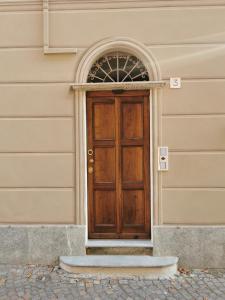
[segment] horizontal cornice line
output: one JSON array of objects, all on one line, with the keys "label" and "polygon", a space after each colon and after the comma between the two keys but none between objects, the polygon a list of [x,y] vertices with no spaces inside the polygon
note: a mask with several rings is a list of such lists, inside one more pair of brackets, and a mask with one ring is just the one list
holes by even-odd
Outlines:
[{"label": "horizontal cornice line", "polygon": [[225,113],[203,113],[201,114],[163,114],[162,117],[165,118],[169,118],[167,119],[172,118],[196,118],[201,117],[199,118],[215,117],[225,117]]},{"label": "horizontal cornice line", "polygon": [[[181,80],[183,81],[192,82],[197,81],[195,82],[200,81],[210,81],[214,80],[217,81],[221,81],[225,80],[225,77],[214,77],[208,78],[210,77],[198,77],[192,76],[194,77],[182,77],[181,75]],[[170,78],[166,77],[163,77],[162,80],[169,82]]]},{"label": "horizontal cornice line", "polygon": [[[52,9],[64,7],[69,6],[73,6],[74,9],[88,9],[92,10],[101,9],[123,9],[132,8],[136,9],[141,8],[139,9],[146,8],[175,8],[180,7],[185,8],[200,7],[216,7],[225,5],[225,0],[207,0],[203,2],[202,0],[185,0],[187,1],[177,0],[172,1],[166,0],[158,0],[146,1],[142,0],[136,1],[132,0],[110,1],[106,0],[98,1],[89,1],[67,0],[55,1],[57,0],[52,1],[50,0],[49,3],[52,7]],[[4,0],[0,4],[0,8],[8,7],[9,11],[13,8],[20,8],[24,7],[31,8],[42,8],[42,0],[37,0],[33,1],[25,0],[20,1],[16,0],[12,1]]]},{"label": "horizontal cornice line", "polygon": [[0,81],[0,86],[3,85],[33,85],[31,84],[36,85],[57,85],[55,84],[67,85],[67,83],[69,87],[74,84],[74,82],[68,81],[11,81],[13,82]]},{"label": "horizontal cornice line", "polygon": [[153,5],[149,4],[145,6],[140,6],[124,5],[119,7],[113,6],[109,6],[109,4],[104,4],[105,6],[95,6],[86,7],[80,6],[77,7],[75,3],[73,7],[68,6],[71,5],[73,4],[62,4],[53,4],[53,7],[50,7],[49,11],[52,12],[74,11],[83,12],[87,11],[89,12],[93,11],[97,12],[102,11],[135,11],[148,9],[151,10],[160,10],[169,9],[167,10],[180,9],[186,10],[191,9],[204,9],[221,8],[225,8],[225,3],[221,4],[216,5],[216,4],[207,5],[201,4],[203,5],[184,5],[181,3],[177,5]]},{"label": "horizontal cornice line", "polygon": [[74,152],[68,151],[69,152],[64,151],[60,152],[61,151],[54,151],[56,152],[51,151],[47,152],[49,151],[42,151],[44,152],[38,151],[40,152],[32,151],[34,152],[30,151],[14,151],[16,152],[10,151],[0,151],[0,155],[11,154],[16,154],[14,155],[20,154],[18,155],[23,154],[35,154],[33,155],[45,154],[49,155],[54,154],[74,154]]},{"label": "horizontal cornice line", "polygon": [[55,186],[57,187],[51,186],[47,187],[41,186],[34,187],[18,186],[13,187],[15,186],[10,187],[12,186],[6,187],[8,186],[3,186],[1,187],[0,188],[1,189],[69,189],[69,188],[73,189],[75,187],[73,186],[57,186],[59,187]]},{"label": "horizontal cornice line", "polygon": [[197,155],[204,154],[225,154],[225,149],[223,150],[219,150],[213,149],[215,150],[210,150],[198,149],[200,150],[192,149],[189,150],[185,149],[183,150],[173,149],[169,147],[169,152],[170,154],[181,155],[188,155],[199,154]]},{"label": "horizontal cornice line", "polygon": [[168,222],[163,221],[162,224],[162,226],[165,226],[166,228],[173,227],[178,228],[181,230],[185,228],[204,228],[212,228],[216,229],[217,228],[221,228],[221,227],[225,229],[225,227],[224,222],[214,222],[204,221],[206,222],[200,221],[199,223],[195,221],[189,222],[182,222],[184,223],[177,221],[178,222],[173,221],[170,222],[166,221]]},{"label": "horizontal cornice line", "polygon": [[43,46],[39,45],[41,46],[36,46],[30,45],[32,46],[0,46],[0,51],[3,50],[1,51],[8,50],[13,50],[11,51],[16,50],[42,50]]},{"label": "horizontal cornice line", "polygon": [[163,190],[225,190],[225,187],[162,187]]},{"label": "horizontal cornice line", "polygon": [[217,190],[221,190],[225,189],[225,187],[197,187],[191,186],[179,187],[173,186],[169,187],[163,186],[162,188],[162,192],[164,190],[194,190],[192,189],[201,190],[207,190],[212,189]]},{"label": "horizontal cornice line", "polygon": [[[201,42],[196,43],[192,42],[186,43],[158,43],[146,44],[146,47],[150,49],[153,48],[162,47],[170,47],[168,48],[177,47],[195,47],[199,46],[210,47],[214,46],[217,47],[221,47],[221,48],[225,47],[225,41],[223,42],[212,42],[208,41],[210,42]],[[19,46],[7,45],[5,46],[0,46],[0,51],[4,51],[7,50],[11,51],[16,50],[42,50],[42,45],[35,45],[23,46]],[[89,48],[89,45],[85,45],[87,46],[81,46],[75,48],[79,51],[84,51]],[[63,46],[63,48],[68,48],[73,46]],[[54,46],[54,48],[61,48],[61,46]]]},{"label": "horizontal cornice line", "polygon": [[[61,8],[49,9],[50,12],[56,12],[61,11],[59,12],[68,11],[83,11],[81,12],[88,11],[115,11],[122,11],[124,10],[129,11],[141,9],[148,9],[146,8],[153,9],[170,9],[174,8],[191,9],[205,7],[206,9],[206,6],[173,6],[175,7],[169,6],[170,7],[162,6],[158,7],[138,7],[140,8],[134,7],[112,8],[103,8],[105,7],[99,8],[86,8],[88,9],[80,8]],[[19,8],[17,7],[10,7],[10,9],[4,9],[4,5],[2,8],[0,5],[0,13],[12,13],[19,12],[17,13],[34,12],[42,12],[42,6],[40,5],[37,7],[29,7],[28,5],[24,5]],[[225,3],[222,7],[222,5],[215,5],[207,6],[208,9],[215,7],[216,8],[225,8]]]},{"label": "horizontal cornice line", "polygon": [[72,190],[73,192],[74,187],[70,186],[72,187],[1,187],[0,185],[0,192],[1,190],[4,191],[12,191],[16,190],[17,191],[21,191],[19,190],[24,191],[24,190],[26,191],[30,190],[30,191],[49,190],[49,191],[58,190],[60,189],[64,191],[65,190],[71,191]]},{"label": "horizontal cornice line", "polygon": [[74,154],[75,153],[71,151],[67,152],[64,151],[60,152],[45,152],[47,151],[39,152],[27,152],[23,151],[19,152],[18,151],[12,152],[6,151],[8,152],[1,152],[0,150],[0,156],[10,156],[8,157],[17,156],[24,156],[28,155],[33,156],[45,156],[50,155],[54,156],[59,155],[73,156]]},{"label": "horizontal cornice line", "polygon": [[[137,0],[128,0],[114,1],[104,0],[100,1],[92,0],[93,1],[84,0],[80,1],[76,0],[49,0],[49,4],[54,5],[70,4],[83,5],[109,5],[114,6],[124,4],[128,5],[132,5],[136,7],[144,7],[148,6],[153,7],[164,6],[173,7],[178,5],[185,6],[192,6],[190,5],[199,6],[210,6],[221,5],[225,4],[225,0],[207,0],[203,2],[202,0],[172,0],[174,1],[168,0],[153,0],[149,1],[143,0],[135,1]],[[42,5],[42,0],[2,0],[0,4],[0,6],[5,5],[27,5],[27,4],[31,6],[34,5]]]},{"label": "horizontal cornice line", "polygon": [[8,115],[6,116],[0,115],[0,121],[1,119],[6,120],[12,120],[10,119],[19,120],[27,120],[44,119],[42,120],[49,119],[61,119],[59,120],[66,119],[72,119],[75,117],[72,115],[65,115],[59,116],[61,115],[53,116],[49,115],[43,116],[25,115],[27,116],[19,115]]},{"label": "horizontal cornice line", "polygon": [[[70,87],[77,83],[74,81],[38,81],[40,80],[32,81],[27,81],[23,80],[25,81],[10,81],[12,82],[6,81],[0,81],[0,86],[21,85],[21,86],[32,85],[52,85],[54,86],[58,84],[61,85],[67,85]],[[199,82],[218,81],[225,81],[225,77],[205,78],[200,77],[198,78],[187,78],[181,77],[181,80],[185,82]],[[162,80],[167,82],[168,83],[170,79],[165,77]]]},{"label": "horizontal cornice line", "polygon": [[[43,46],[12,46],[0,46],[0,51],[7,51],[5,50],[12,51],[18,51],[28,50],[32,51],[33,50],[38,50],[42,51],[43,50]],[[71,49],[72,48],[64,47],[62,48],[66,51],[62,54],[68,55],[72,53],[70,52],[65,52],[67,51]],[[51,47],[49,51],[56,48],[61,50],[62,47],[60,46],[56,46],[58,47]],[[88,48],[77,48],[76,47],[77,51],[83,51],[87,49]],[[54,53],[55,54],[60,53],[58,52]]]},{"label": "horizontal cornice line", "polygon": [[217,46],[223,48],[225,45],[225,41],[223,42],[189,42],[171,43],[157,43],[147,44],[146,46],[147,48],[168,47],[186,47],[190,47],[202,46],[206,47]]}]

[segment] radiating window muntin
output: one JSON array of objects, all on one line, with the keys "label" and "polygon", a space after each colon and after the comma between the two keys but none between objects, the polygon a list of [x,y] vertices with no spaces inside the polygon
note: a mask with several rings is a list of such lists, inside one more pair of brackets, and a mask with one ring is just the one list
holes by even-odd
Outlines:
[{"label": "radiating window muntin", "polygon": [[149,81],[149,76],[147,71],[141,60],[134,55],[122,52],[111,52],[113,53],[108,53],[103,56],[96,61],[93,65],[88,75],[88,83],[94,82],[92,83],[103,82],[120,82],[143,81]]}]

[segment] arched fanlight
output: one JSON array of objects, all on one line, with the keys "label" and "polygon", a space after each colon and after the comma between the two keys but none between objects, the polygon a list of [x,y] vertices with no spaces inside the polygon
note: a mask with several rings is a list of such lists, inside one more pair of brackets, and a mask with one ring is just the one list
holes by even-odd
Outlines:
[{"label": "arched fanlight", "polygon": [[121,82],[142,81],[148,81],[149,77],[148,72],[140,59],[133,55],[127,53],[121,52],[111,52],[101,57],[94,63],[89,72],[87,81],[90,83],[103,82]]}]

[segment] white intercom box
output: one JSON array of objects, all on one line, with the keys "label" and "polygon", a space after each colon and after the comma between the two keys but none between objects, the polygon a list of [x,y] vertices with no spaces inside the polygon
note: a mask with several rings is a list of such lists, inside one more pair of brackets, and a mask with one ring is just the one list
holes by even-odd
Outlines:
[{"label": "white intercom box", "polygon": [[168,169],[168,147],[164,146],[162,146],[158,148],[158,170],[161,171],[167,171]]}]

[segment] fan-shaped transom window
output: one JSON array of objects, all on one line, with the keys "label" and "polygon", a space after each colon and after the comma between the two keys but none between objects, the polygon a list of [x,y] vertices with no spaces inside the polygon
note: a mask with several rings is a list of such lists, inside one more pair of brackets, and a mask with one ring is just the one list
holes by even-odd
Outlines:
[{"label": "fan-shaped transom window", "polygon": [[113,52],[104,55],[95,62],[92,67],[88,75],[88,82],[94,82],[92,83],[103,82],[121,82],[142,81],[149,81],[149,76],[147,71],[141,60],[135,56],[127,53],[121,52]]}]

